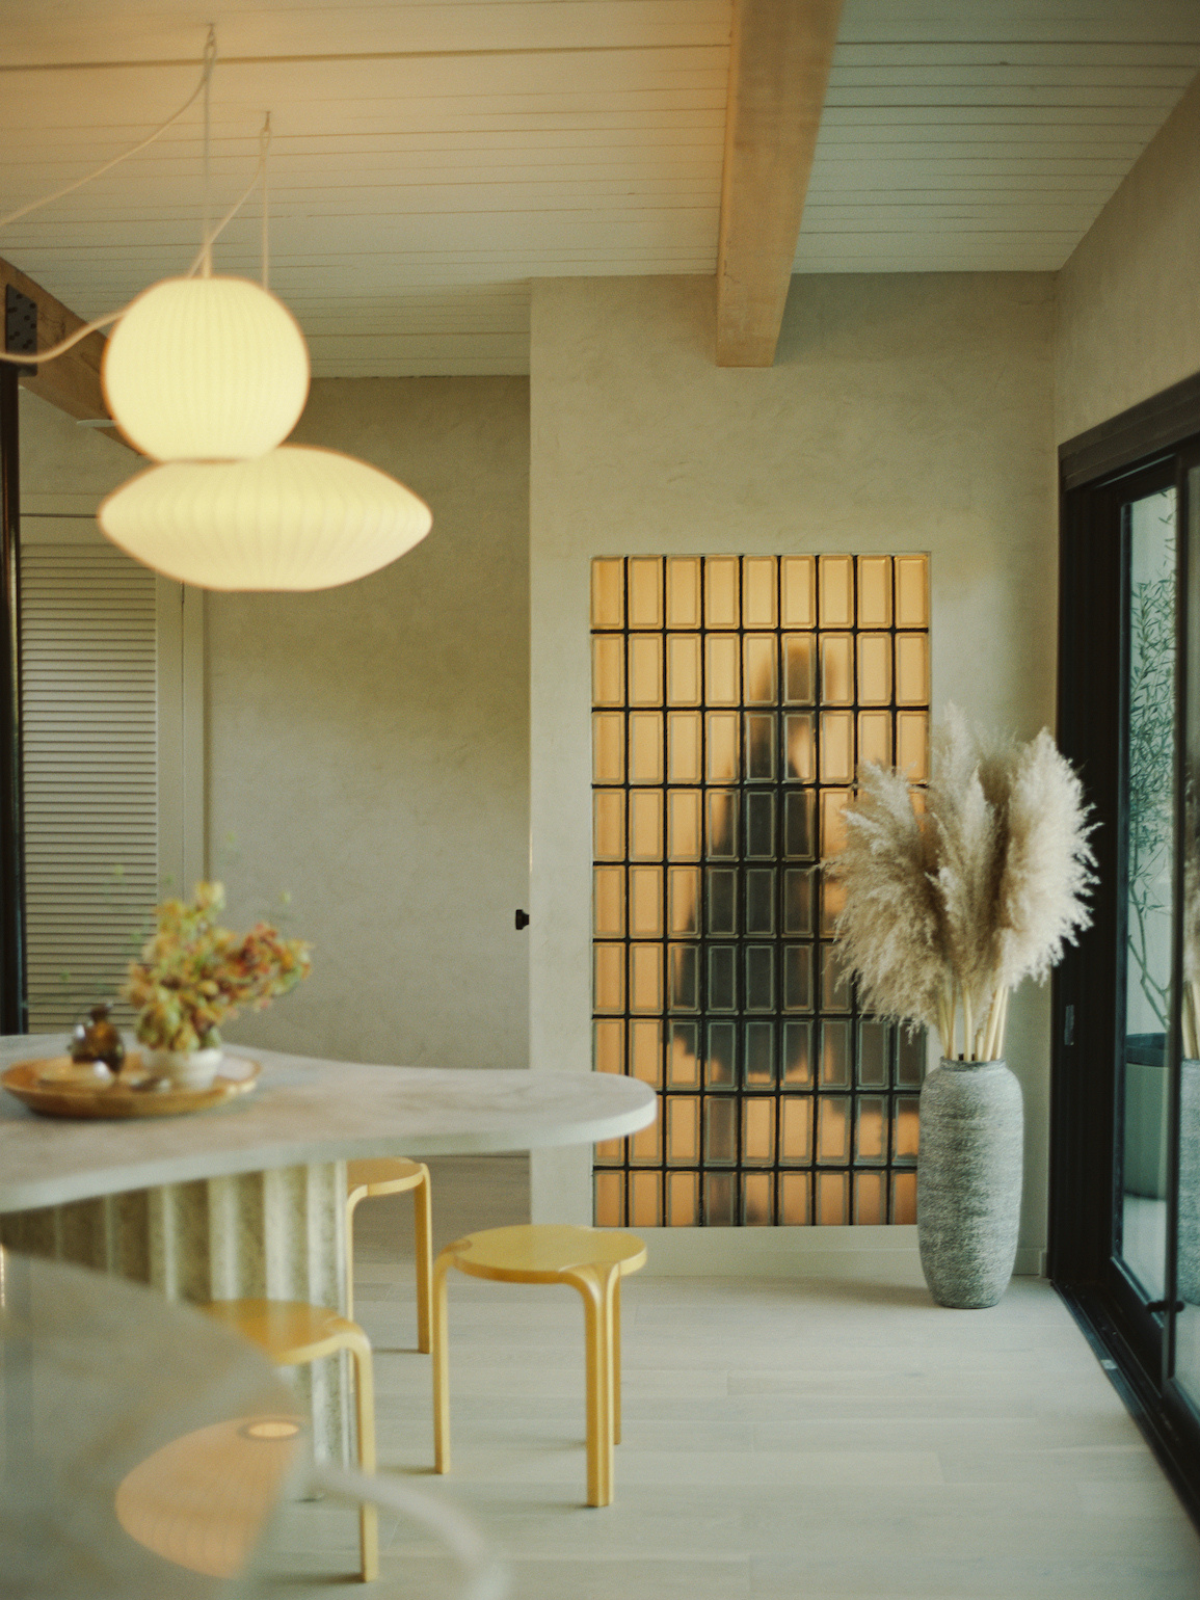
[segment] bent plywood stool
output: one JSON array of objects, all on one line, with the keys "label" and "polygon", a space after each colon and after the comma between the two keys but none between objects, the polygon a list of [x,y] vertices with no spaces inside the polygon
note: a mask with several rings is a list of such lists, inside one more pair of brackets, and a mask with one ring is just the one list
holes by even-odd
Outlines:
[{"label": "bent plywood stool", "polygon": [[587,1409],[587,1503],[603,1507],[613,1500],[613,1446],[620,1441],[620,1278],[644,1266],[647,1254],[643,1242],[631,1233],[562,1225],[533,1224],[492,1229],[471,1234],[445,1247],[438,1255],[433,1282],[433,1358],[435,1445],[435,1470],[441,1474],[450,1471],[447,1312],[447,1274],[451,1267],[478,1278],[517,1283],[564,1283],[576,1288],[583,1298],[585,1317]]},{"label": "bent plywood stool", "polygon": [[347,1163],[348,1188],[346,1218],[347,1242],[347,1315],[353,1317],[354,1235],[354,1212],[363,1199],[413,1191],[415,1236],[418,1349],[425,1354],[430,1351],[430,1306],[432,1253],[430,1179],[428,1168],[423,1164],[403,1158],[386,1158],[353,1159]]},{"label": "bent plywood stool", "polygon": [[[277,1366],[303,1365],[346,1348],[354,1359],[358,1464],[364,1473],[373,1474],[376,1468],[375,1421],[372,1354],[369,1341],[359,1325],[331,1309],[300,1302],[265,1299],[242,1299],[210,1302],[198,1308],[259,1346]],[[359,1508],[361,1571],[363,1582],[378,1578],[377,1506],[362,1501]]]}]

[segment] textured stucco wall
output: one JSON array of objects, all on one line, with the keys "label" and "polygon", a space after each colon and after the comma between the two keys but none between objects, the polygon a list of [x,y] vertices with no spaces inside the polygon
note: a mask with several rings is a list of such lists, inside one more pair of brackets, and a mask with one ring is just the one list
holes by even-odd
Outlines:
[{"label": "textured stucco wall", "polygon": [[1200,258],[1200,82],[1198,78],[1113,196],[1059,275],[1059,310],[1056,349],[1056,437],[1061,443],[1200,370],[1200,293],[1197,289],[1197,263]]},{"label": "textured stucco wall", "polygon": [[229,1030],[238,1039],[336,1057],[408,1064],[520,1067],[527,1063],[527,945],[513,929],[513,909],[526,903],[528,875],[528,383],[520,378],[318,380],[293,439],[346,450],[396,475],[431,504],[435,521],[429,538],[398,562],[357,583],[309,595],[211,595],[208,603],[210,868],[229,883],[233,925],[292,893],[289,929],[314,941],[312,980],[286,1000]]},{"label": "textured stucco wall", "polygon": [[[724,371],[713,364],[712,284],[696,278],[563,280],[535,282],[533,299],[531,524],[533,921],[531,995],[531,1056],[536,1069],[589,1069],[590,834],[588,564],[596,554],[928,550],[932,553],[934,695],[937,706],[952,698],[983,722],[1027,736],[1054,719],[1056,524],[1051,387],[1053,282],[1049,275],[798,276],[793,283],[776,364],[766,371]],[[1028,988],[1014,1003],[1009,1053],[1026,1091],[1029,1139],[1022,1245],[1031,1253],[1044,1245],[1048,1104],[1048,995]],[[585,1219],[590,1211],[587,1159],[569,1151],[534,1153],[534,1215]]]}]

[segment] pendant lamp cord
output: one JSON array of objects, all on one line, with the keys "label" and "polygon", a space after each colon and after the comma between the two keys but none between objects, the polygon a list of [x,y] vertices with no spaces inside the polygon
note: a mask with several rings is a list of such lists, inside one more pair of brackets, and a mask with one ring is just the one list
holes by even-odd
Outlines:
[{"label": "pendant lamp cord", "polygon": [[268,157],[271,139],[271,118],[268,110],[260,137],[260,159],[262,179],[261,238],[261,282],[264,289],[269,288],[269,192]]},{"label": "pendant lamp cord", "polygon": [[266,264],[266,224],[265,205],[267,162],[271,139],[270,126],[270,114],[268,111],[260,137],[260,157],[250,184],[213,229],[206,233],[201,249],[185,276],[190,278],[200,272],[202,276],[210,275],[212,245],[251,197],[261,181],[264,187],[263,247],[264,287]]}]

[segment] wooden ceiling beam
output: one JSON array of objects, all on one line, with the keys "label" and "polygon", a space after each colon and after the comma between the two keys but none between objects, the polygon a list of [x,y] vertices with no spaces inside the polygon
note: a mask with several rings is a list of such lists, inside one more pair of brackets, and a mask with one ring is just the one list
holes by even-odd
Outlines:
[{"label": "wooden ceiling beam", "polygon": [[[101,332],[95,331],[54,361],[40,363],[35,370],[22,370],[19,380],[22,386],[77,419],[94,419],[108,415],[100,379],[100,371],[106,340]],[[39,350],[51,347],[84,325],[84,321],[15,266],[0,257],[0,289],[10,284],[23,295],[35,302],[37,307],[37,342]],[[123,443],[115,427],[99,430]]]},{"label": "wooden ceiling beam", "polygon": [[773,362],[791,275],[843,0],[735,0],[727,112],[717,282],[717,363],[722,366],[769,367]]}]

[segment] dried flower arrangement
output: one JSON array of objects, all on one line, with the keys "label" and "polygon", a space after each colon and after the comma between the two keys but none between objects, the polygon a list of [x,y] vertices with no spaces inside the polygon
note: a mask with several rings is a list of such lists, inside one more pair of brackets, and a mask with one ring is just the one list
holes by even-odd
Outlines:
[{"label": "dried flower arrangement", "polygon": [[309,945],[304,941],[283,939],[276,928],[260,922],[241,937],[218,925],[216,918],[226,902],[221,883],[199,882],[192,902],[170,899],[155,908],[156,931],[143,948],[140,961],[131,962],[120,994],[137,1010],[137,1039],[150,1048],[186,1052],[220,1045],[218,1026],[244,1008],[263,1009],[270,1000],[293,989],[310,971]]},{"label": "dried flower arrangement", "polygon": [[990,1061],[1003,1056],[1009,992],[1028,975],[1041,982],[1091,917],[1083,898],[1094,877],[1088,813],[1079,779],[1045,730],[1029,743],[986,744],[953,706],[935,734],[931,782],[916,804],[905,774],[870,764],[861,769],[857,794],[846,810],[846,846],[824,869],[844,888],[845,902],[836,925],[841,964],[858,979],[864,1007],[885,1018],[938,1029],[943,1057]]}]

